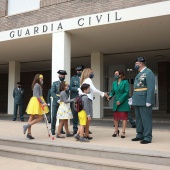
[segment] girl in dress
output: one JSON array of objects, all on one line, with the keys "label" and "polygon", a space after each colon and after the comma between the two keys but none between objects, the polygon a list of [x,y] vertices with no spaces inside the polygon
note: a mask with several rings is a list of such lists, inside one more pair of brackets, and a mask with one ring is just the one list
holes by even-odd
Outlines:
[{"label": "girl in dress", "polygon": [[70,134],[68,127],[68,119],[72,119],[73,117],[71,111],[69,107],[70,106],[66,104],[73,102],[74,100],[75,102],[75,98],[70,100],[68,100],[68,96],[66,92],[66,91],[68,88],[68,83],[66,81],[62,81],[60,84],[60,92],[61,90],[60,97],[60,105],[58,109],[57,116],[57,125],[60,119],[59,127],[58,125],[58,131],[57,138],[66,138],[60,134],[61,130],[61,129],[63,125],[63,123],[66,131],[66,137],[70,137],[74,135],[72,134]]},{"label": "girl in dress", "polygon": [[[34,139],[34,138],[31,134],[31,127],[32,125],[37,123],[41,121],[42,121],[43,117],[44,112],[45,113],[45,114],[49,112],[49,110],[45,101],[42,95],[43,76],[44,75],[39,74],[36,74],[33,81],[32,85],[33,95],[30,100],[27,107],[26,112],[30,115],[29,117],[28,124],[23,126],[23,129],[24,135],[28,129],[27,138],[30,139]],[[43,111],[42,107],[44,107],[44,111]]]}]

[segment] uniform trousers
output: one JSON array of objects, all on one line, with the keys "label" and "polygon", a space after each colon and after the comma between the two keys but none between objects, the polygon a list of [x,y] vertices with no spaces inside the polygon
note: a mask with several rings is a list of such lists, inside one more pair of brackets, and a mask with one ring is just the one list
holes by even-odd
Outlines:
[{"label": "uniform trousers", "polygon": [[78,127],[78,114],[75,109],[74,106],[74,102],[73,102],[69,105],[71,106],[71,110],[73,115],[73,132],[76,133],[77,133]]},{"label": "uniform trousers", "polygon": [[144,107],[140,106],[135,106],[136,123],[136,131],[137,133],[136,137],[150,142],[152,141],[152,106],[148,107],[142,106]]},{"label": "uniform trousers", "polygon": [[19,106],[19,110],[20,118],[22,121],[24,119],[23,114],[23,104],[15,104],[14,102],[14,111],[13,118],[16,119],[17,118],[17,114],[18,108]]}]

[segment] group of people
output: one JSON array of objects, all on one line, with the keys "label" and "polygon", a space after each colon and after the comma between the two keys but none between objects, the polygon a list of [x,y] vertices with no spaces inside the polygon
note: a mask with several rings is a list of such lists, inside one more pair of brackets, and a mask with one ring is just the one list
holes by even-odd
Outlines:
[{"label": "group of people", "polygon": [[[92,79],[94,76],[92,69],[79,66],[76,68],[77,74],[71,78],[70,86],[65,80],[65,77],[67,74],[65,70],[58,70],[59,77],[59,81],[53,82],[50,92],[52,97],[52,110],[51,131],[52,135],[55,135],[56,122],[58,126],[57,138],[64,138],[63,134],[66,133],[66,138],[74,135],[75,139],[85,142],[87,142],[93,138],[89,134],[89,128],[91,120],[93,116],[93,107],[94,93],[98,94],[102,97],[106,97],[108,101],[114,96],[113,112],[115,130],[112,137],[117,137],[119,134],[118,124],[119,120],[122,120],[122,127],[121,138],[125,138],[125,131],[128,118],[128,114],[130,113],[130,105],[135,106],[136,122],[136,130],[137,134],[135,138],[132,139],[132,141],[140,141],[141,144],[151,143],[152,139],[152,107],[154,103],[154,99],[155,79],[153,72],[145,66],[146,59],[143,57],[137,57],[135,65],[135,69],[139,72],[135,78],[134,85],[134,91],[132,96],[130,99],[129,92],[129,83],[124,74],[122,70],[115,70],[114,77],[115,81],[113,83],[111,91],[109,95],[108,94],[97,89],[93,84]],[[27,107],[26,111],[30,116],[27,124],[23,126],[24,135],[28,130],[27,138],[34,139],[31,133],[31,129],[32,125],[42,120],[42,115],[49,112],[47,104],[44,100],[42,96],[43,75],[37,73],[32,84],[33,96],[30,101]],[[78,95],[81,95],[84,106],[83,110],[78,112],[75,110],[74,103]],[[73,118],[73,134],[69,132],[68,126],[69,120]],[[63,124],[64,126],[66,132],[63,131]],[[70,93],[70,100],[68,99]],[[44,109],[42,112],[42,105]],[[77,126],[79,121],[79,127]],[[71,107],[70,110],[69,103]]]}]

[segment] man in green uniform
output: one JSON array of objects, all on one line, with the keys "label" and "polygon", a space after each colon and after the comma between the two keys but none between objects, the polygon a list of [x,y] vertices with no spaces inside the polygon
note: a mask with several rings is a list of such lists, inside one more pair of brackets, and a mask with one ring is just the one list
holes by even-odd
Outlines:
[{"label": "man in green uniform", "polygon": [[[70,98],[72,99],[77,97],[78,95],[78,88],[80,88],[80,79],[82,72],[84,68],[84,66],[82,65],[80,65],[75,68],[77,72],[77,75],[75,75],[71,77],[70,88],[69,87],[70,93]],[[74,107],[74,103],[73,101],[70,105],[73,116],[73,134],[76,134],[78,129],[78,114],[75,110]]]},{"label": "man in green uniform", "polygon": [[[51,129],[52,135],[55,135],[56,119],[57,112],[59,107],[59,102],[58,102],[60,99],[60,89],[59,91],[60,82],[65,80],[65,75],[67,75],[67,72],[64,70],[60,70],[57,72],[59,75],[59,80],[54,82],[53,83],[52,87],[51,88],[51,96],[53,97],[52,108],[52,114]],[[61,133],[64,134],[66,133],[62,130]]]},{"label": "man in green uniform", "polygon": [[17,82],[17,86],[18,87],[14,88],[13,92],[14,104],[13,121],[15,121],[17,118],[18,106],[19,108],[20,120],[23,121],[24,121],[23,112],[23,103],[24,93],[24,89],[21,88],[22,83],[21,82]]},{"label": "man in green uniform", "polygon": [[135,68],[138,72],[139,72],[135,78],[134,85],[134,92],[132,98],[131,100],[130,98],[129,104],[132,104],[132,106],[135,106],[136,122],[136,130],[137,134],[135,138],[132,139],[132,141],[140,141],[141,144],[146,144],[151,143],[152,139],[152,109],[154,102],[155,79],[155,77],[153,73],[150,69],[145,66],[145,61],[147,60],[143,57],[139,57],[136,59]]}]

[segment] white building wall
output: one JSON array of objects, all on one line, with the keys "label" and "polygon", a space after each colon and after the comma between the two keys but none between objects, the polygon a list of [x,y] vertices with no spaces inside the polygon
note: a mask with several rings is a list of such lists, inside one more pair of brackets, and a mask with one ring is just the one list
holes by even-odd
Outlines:
[{"label": "white building wall", "polygon": [[8,15],[12,15],[25,12],[28,11],[35,10],[40,8],[40,0],[8,0]]}]

